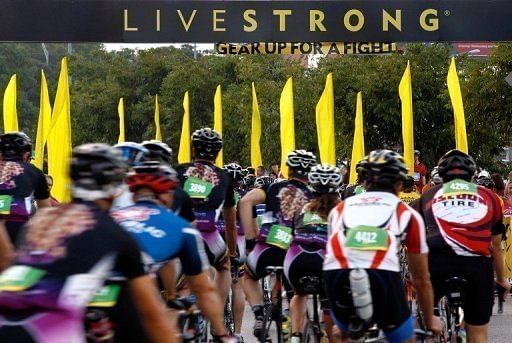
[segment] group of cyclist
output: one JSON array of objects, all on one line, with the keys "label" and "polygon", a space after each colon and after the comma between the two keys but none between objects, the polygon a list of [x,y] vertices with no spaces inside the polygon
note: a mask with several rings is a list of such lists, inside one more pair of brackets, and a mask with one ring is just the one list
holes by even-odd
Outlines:
[{"label": "group of cyclist", "polygon": [[[175,316],[171,310],[182,294],[193,295],[202,316],[210,322],[212,342],[241,342],[242,321],[246,300],[254,313],[253,336],[244,338],[249,343],[261,338],[266,307],[260,280],[270,274],[269,266],[282,267],[291,320],[290,343],[306,342],[303,334],[308,308],[308,296],[313,292],[319,296],[328,341],[335,342],[359,338],[375,324],[390,342],[414,342],[416,326],[433,335],[442,334],[443,325],[433,308],[449,290],[447,280],[457,278],[464,281],[464,323],[468,342],[487,342],[487,327],[492,313],[495,283],[502,287],[504,299],[510,288],[505,273],[502,239],[506,234],[503,222],[504,201],[483,182],[484,176],[475,177],[476,166],[470,155],[452,149],[440,159],[421,195],[415,192],[415,181],[399,153],[388,150],[375,150],[357,164],[358,183],[343,190],[340,168],[318,162],[314,153],[296,149],[286,157],[287,179],[274,169],[272,178],[260,170],[248,172],[235,162],[219,168],[214,163],[223,145],[221,135],[207,127],[195,131],[191,137],[193,162],[172,166],[173,152],[164,142],[120,143],[112,147],[105,144],[86,144],[74,148],[69,168],[72,202],[52,205],[45,175],[30,163],[33,144],[21,131],[0,135],[0,269],[0,341],[20,343],[129,342],[173,342],[181,340]],[[418,310],[412,309],[403,276],[405,262]],[[234,328],[228,331],[225,321],[225,305],[230,293]]]}]

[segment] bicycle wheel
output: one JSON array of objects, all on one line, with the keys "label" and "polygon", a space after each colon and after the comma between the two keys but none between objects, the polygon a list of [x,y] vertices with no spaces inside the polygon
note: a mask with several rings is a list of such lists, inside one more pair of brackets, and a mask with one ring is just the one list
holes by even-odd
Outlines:
[{"label": "bicycle wheel", "polygon": [[263,319],[261,334],[260,333],[259,341],[260,343],[271,342],[272,342],[272,340],[270,336],[271,330],[271,326],[273,322],[273,313],[275,308],[275,304],[271,304],[266,308],[265,313]]},{"label": "bicycle wheel", "polygon": [[232,291],[230,290],[228,294],[228,295],[224,310],[224,322],[229,335],[233,335],[235,330],[235,326],[234,322],[232,306]]},{"label": "bicycle wheel", "polygon": [[316,332],[315,333],[315,328],[314,323],[310,320],[309,319],[306,323],[303,333],[301,343],[318,343],[320,342]]}]

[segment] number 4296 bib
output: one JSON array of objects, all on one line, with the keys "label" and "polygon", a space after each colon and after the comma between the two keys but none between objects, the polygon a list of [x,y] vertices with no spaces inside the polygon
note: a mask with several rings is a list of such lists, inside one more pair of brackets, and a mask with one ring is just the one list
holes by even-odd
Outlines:
[{"label": "number 4296 bib", "polygon": [[356,250],[381,251],[387,251],[388,247],[388,234],[386,230],[378,228],[367,226],[359,226],[348,230],[346,238],[345,247]]}]

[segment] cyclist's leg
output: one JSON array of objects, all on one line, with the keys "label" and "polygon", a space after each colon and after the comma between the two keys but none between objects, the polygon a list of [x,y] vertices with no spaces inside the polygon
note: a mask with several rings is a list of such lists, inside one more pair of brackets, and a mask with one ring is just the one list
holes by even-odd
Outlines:
[{"label": "cyclist's leg", "polygon": [[211,257],[210,264],[214,267],[217,272],[216,279],[216,284],[222,302],[225,303],[230,289],[232,281],[230,267],[230,261],[228,257],[227,247],[225,241],[217,230],[212,232],[203,232],[202,235],[205,245],[208,257]]},{"label": "cyclist's leg", "polygon": [[488,341],[488,324],[484,325],[474,326],[476,325],[471,325],[466,323],[465,325],[467,337],[466,343],[487,343]]},{"label": "cyclist's leg", "polygon": [[[244,280],[243,275],[243,269],[239,269],[239,275],[238,282],[232,285],[233,299],[233,317],[235,325],[235,334],[241,334],[242,323],[245,306],[245,296],[243,288],[243,284]],[[239,258],[239,265],[243,265],[245,262],[245,236],[242,234],[237,234],[237,247]]]}]

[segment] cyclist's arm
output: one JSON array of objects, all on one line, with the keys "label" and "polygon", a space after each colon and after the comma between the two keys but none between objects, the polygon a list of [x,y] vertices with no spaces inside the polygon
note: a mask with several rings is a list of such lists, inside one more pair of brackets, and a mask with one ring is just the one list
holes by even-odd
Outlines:
[{"label": "cyclist's arm", "polygon": [[159,271],[159,273],[162,283],[167,295],[167,299],[171,299],[175,298],[176,280],[175,260],[171,260],[164,265]]},{"label": "cyclist's arm", "polygon": [[47,199],[36,199],[37,208],[40,209],[46,207],[51,207],[51,199],[49,198],[45,198]]},{"label": "cyclist's arm", "polygon": [[229,256],[236,256],[236,241],[237,237],[236,222],[236,209],[233,205],[233,207],[223,207],[223,217],[225,225],[226,230],[225,231],[225,237],[227,244]]},{"label": "cyclist's arm", "polygon": [[266,195],[264,191],[260,189],[254,189],[249,192],[240,200],[239,207],[240,214],[239,215],[241,224],[244,230],[245,235],[248,240],[255,238],[257,235],[257,227],[255,218],[253,218],[253,207],[264,202]]},{"label": "cyclist's arm", "polygon": [[176,342],[176,332],[168,318],[165,306],[160,297],[153,281],[149,276],[145,275],[129,280],[129,286],[130,292],[136,306],[141,316],[142,321],[148,335],[153,343]]},{"label": "cyclist's arm", "polygon": [[38,170],[38,179],[35,186],[34,193],[34,197],[36,201],[37,207],[39,209],[46,207],[51,207],[51,199],[46,178],[42,172]]},{"label": "cyclist's arm", "polygon": [[508,284],[505,273],[506,268],[505,267],[504,257],[501,244],[502,244],[502,234],[492,235],[492,255],[494,262],[494,267],[496,274],[498,284],[503,285]]},{"label": "cyclist's arm", "polygon": [[3,221],[0,224],[0,271],[6,269],[11,263],[13,255],[13,247],[8,235]]}]

